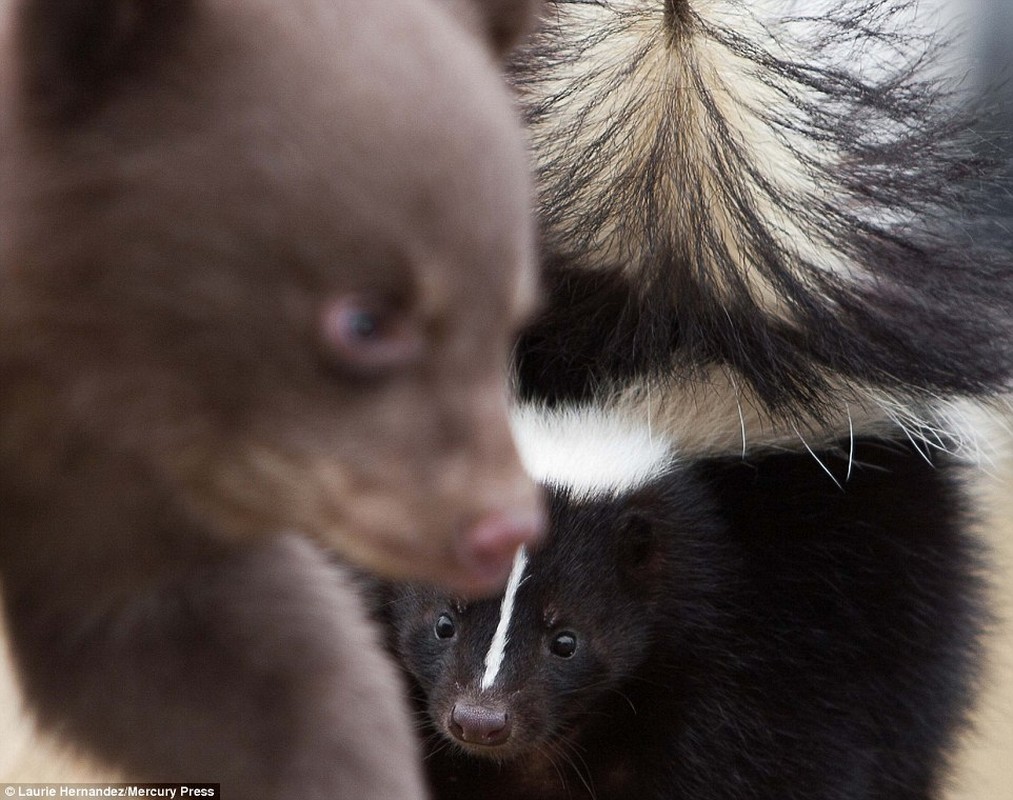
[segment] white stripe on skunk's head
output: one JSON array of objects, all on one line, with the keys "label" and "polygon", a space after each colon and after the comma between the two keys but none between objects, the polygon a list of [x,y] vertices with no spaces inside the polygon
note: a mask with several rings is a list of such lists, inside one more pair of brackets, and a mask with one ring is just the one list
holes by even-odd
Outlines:
[{"label": "white stripe on skunk's head", "polygon": [[500,608],[500,616],[484,661],[484,671],[479,685],[482,691],[486,691],[495,684],[505,658],[505,652],[509,639],[509,633],[516,598],[528,561],[526,549],[522,546],[517,550]]},{"label": "white stripe on skunk's head", "polygon": [[523,465],[533,479],[549,487],[569,490],[578,495],[616,496],[633,491],[664,474],[676,461],[673,445],[667,438],[653,435],[647,423],[634,416],[626,416],[613,409],[592,406],[551,408],[529,404],[516,407],[511,416],[512,429]]},{"label": "white stripe on skunk's head", "polygon": [[[591,405],[550,408],[540,404],[516,405],[511,414],[511,425],[522,462],[531,477],[546,487],[570,492],[578,498],[590,497],[611,499],[633,492],[665,474],[677,462],[674,449],[669,440],[655,435],[631,405],[634,413],[624,413],[622,406]],[[495,685],[505,659],[518,591],[524,582],[529,563],[526,549],[519,548],[501,602],[498,622],[489,645],[479,686],[484,693]]]}]

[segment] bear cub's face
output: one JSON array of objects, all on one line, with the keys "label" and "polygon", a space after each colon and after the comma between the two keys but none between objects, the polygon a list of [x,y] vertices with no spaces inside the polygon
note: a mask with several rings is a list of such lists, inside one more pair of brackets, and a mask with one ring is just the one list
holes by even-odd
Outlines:
[{"label": "bear cub's face", "polygon": [[515,548],[539,535],[541,495],[522,471],[508,428],[506,370],[514,335],[533,309],[536,285],[528,167],[518,123],[487,46],[444,5],[405,0],[374,4],[343,0],[48,3],[7,3],[2,18],[0,260],[5,308],[0,324],[0,369],[17,429],[4,439],[35,437],[56,450],[87,439],[177,497],[223,540],[289,531],[306,533],[386,575],[444,582],[467,594],[501,587]]}]

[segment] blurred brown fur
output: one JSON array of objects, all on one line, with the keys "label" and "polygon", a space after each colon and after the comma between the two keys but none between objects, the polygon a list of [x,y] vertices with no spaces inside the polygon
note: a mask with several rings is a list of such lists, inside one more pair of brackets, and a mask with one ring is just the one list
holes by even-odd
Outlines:
[{"label": "blurred brown fur", "polygon": [[[327,548],[386,574],[442,581],[467,592],[493,588],[502,557],[481,548],[537,535],[540,501],[511,444],[506,413],[506,368],[511,342],[535,301],[529,182],[521,134],[489,44],[475,35],[476,18],[498,31],[508,3],[478,2],[466,16],[425,0],[356,3],[349,0],[24,0],[0,8],[0,467],[0,568],[11,648],[33,716],[71,744],[139,778],[220,780],[234,797],[409,798],[423,794],[396,677],[379,652],[354,590],[329,561]],[[509,36],[496,33],[491,43],[502,52]]]}]

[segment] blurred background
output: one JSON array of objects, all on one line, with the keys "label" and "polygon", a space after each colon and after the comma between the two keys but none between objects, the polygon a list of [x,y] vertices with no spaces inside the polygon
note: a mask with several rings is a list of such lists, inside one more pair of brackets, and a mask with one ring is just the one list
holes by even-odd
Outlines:
[{"label": "blurred background", "polygon": [[[949,800],[1013,800],[1013,415],[1007,410],[1004,429],[1000,425],[994,435],[998,451],[989,484],[985,487],[987,516],[983,529],[994,556],[993,583],[997,615],[995,626],[989,637],[982,699],[975,722],[976,729],[966,737],[962,751],[958,755]],[[983,140],[994,141],[1007,160],[1003,181],[991,203],[992,217],[986,235],[996,236],[1013,250],[1013,0],[931,0],[943,4],[943,12],[955,14],[969,31],[970,61],[969,85],[991,101],[996,113],[982,124]]]}]

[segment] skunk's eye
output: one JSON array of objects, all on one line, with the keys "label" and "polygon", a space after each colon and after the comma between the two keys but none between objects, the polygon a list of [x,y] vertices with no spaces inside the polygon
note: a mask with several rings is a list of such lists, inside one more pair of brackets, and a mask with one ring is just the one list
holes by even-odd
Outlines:
[{"label": "skunk's eye", "polygon": [[564,631],[555,636],[550,645],[550,652],[557,657],[567,659],[573,656],[577,648],[577,639],[575,634]]},{"label": "skunk's eye", "polygon": [[362,372],[374,374],[405,365],[415,359],[422,350],[424,336],[417,324],[407,312],[394,302],[362,294],[350,294],[331,300],[324,309],[321,324],[321,334],[328,357],[338,365]]},{"label": "skunk's eye", "polygon": [[456,627],[452,618],[447,614],[441,614],[435,624],[434,629],[435,634],[438,639],[450,639],[456,634]]}]

